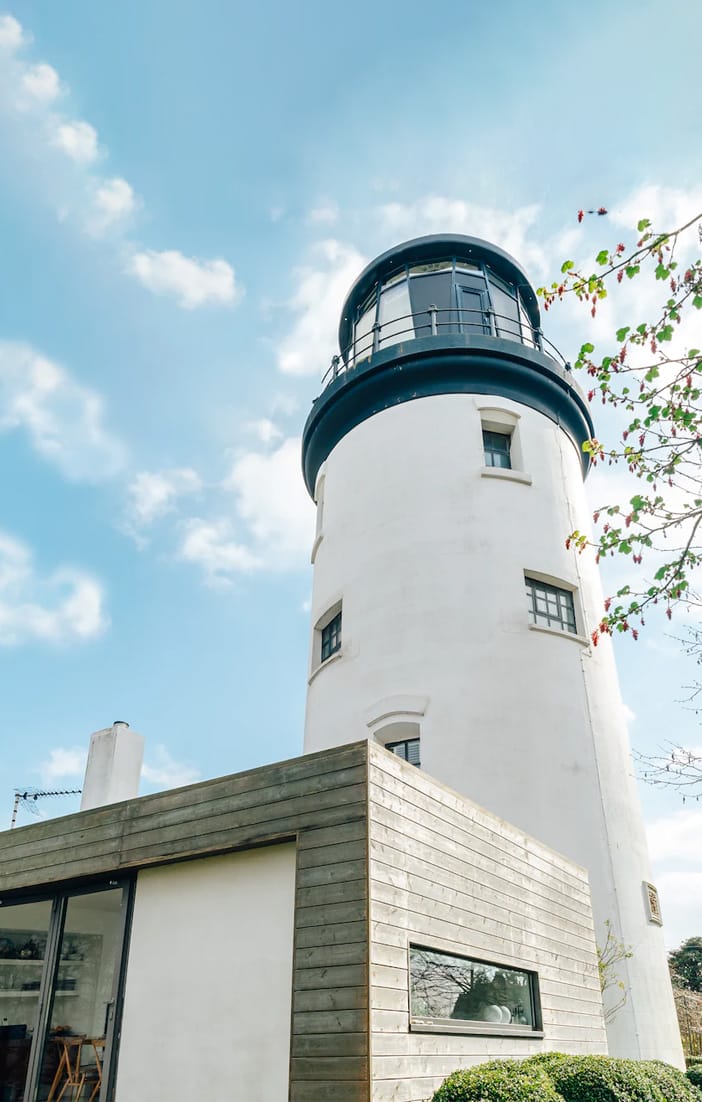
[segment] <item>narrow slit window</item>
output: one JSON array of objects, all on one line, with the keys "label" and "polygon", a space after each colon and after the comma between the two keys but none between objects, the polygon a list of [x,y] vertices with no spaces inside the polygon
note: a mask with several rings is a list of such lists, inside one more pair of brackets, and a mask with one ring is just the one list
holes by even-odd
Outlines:
[{"label": "narrow slit window", "polygon": [[527,577],[525,579],[529,619],[532,624],[539,626],[545,626],[568,633],[577,634],[573,592],[551,584]]},{"label": "narrow slit window", "polygon": [[329,622],[326,626],[321,629],[321,662],[325,661],[341,648],[341,633],[342,613],[340,609],[339,611]]},{"label": "narrow slit window", "polygon": [[485,466],[506,469],[511,469],[512,465],[511,458],[511,434],[483,429],[483,441]]}]

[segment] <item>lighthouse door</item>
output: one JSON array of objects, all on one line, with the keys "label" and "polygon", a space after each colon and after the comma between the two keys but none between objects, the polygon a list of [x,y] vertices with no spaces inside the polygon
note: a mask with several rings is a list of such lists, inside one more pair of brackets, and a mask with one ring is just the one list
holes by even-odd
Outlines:
[{"label": "lighthouse door", "polygon": [[488,310],[489,306],[485,289],[476,283],[461,282],[456,285],[459,326],[461,332],[471,334],[489,334],[490,330]]}]

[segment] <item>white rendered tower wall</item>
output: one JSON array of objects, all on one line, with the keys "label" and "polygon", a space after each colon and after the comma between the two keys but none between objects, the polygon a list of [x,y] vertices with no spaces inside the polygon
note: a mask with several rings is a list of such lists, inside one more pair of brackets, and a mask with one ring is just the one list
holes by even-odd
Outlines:
[{"label": "white rendered tower wall", "polygon": [[[585,406],[569,374],[539,348],[538,310],[523,273],[505,254],[471,238],[422,238],[379,258],[351,291],[340,331],[347,367],[319,398],[306,426],[303,450],[308,486],[314,476],[319,518],[314,553],[311,654],[305,736],[306,752],[367,736],[386,744],[418,736],[422,769],[588,868],[600,944],[610,929],[633,954],[617,966],[628,997],[607,1028],[611,1054],[683,1063],[661,929],[652,918],[648,899],[649,865],[611,642],[591,645],[590,634],[601,616],[602,594],[596,564],[565,548],[566,533],[589,524],[579,439],[589,435]],[[450,300],[400,323],[406,332],[383,343],[383,277],[404,265],[406,278],[443,258],[452,257]],[[490,291],[462,314],[456,256],[467,258],[501,289],[513,281],[518,328],[509,333]],[[529,620],[525,578],[572,593],[576,631],[565,631]],[[367,305],[374,278],[379,286],[376,320],[368,356],[360,342],[353,362],[354,297]],[[483,430],[510,438],[511,467],[485,466]],[[323,660],[324,628],[341,612],[340,647]],[[410,290],[403,309],[417,305]]]}]

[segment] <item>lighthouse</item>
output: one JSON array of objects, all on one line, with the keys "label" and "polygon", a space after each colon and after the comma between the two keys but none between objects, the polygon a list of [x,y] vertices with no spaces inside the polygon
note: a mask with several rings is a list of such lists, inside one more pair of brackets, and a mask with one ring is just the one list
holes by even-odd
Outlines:
[{"label": "lighthouse", "polygon": [[610,639],[593,646],[590,635],[600,618],[603,600],[597,564],[565,547],[568,532],[586,529],[590,518],[583,485],[589,463],[581,445],[594,434],[587,404],[565,361],[542,334],[537,299],[522,267],[503,250],[482,240],[455,234],[414,239],[382,254],[363,271],[346,297],[339,326],[339,350],[304,426],[302,454],[305,483],[317,506],[305,750],[311,753],[365,736],[585,867],[589,876],[599,945],[619,949],[605,1001],[610,1054],[684,1065],[655,892],[629,753],[625,718]]}]

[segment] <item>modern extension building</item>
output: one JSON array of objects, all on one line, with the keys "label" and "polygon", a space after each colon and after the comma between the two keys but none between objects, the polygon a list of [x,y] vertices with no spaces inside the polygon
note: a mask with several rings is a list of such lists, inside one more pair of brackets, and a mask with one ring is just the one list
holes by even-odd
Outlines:
[{"label": "modern extension building", "polygon": [[544,344],[534,295],[518,264],[494,246],[464,236],[415,240],[378,258],[360,277],[346,300],[332,372],[308,419],[303,440],[304,477],[317,502],[310,671],[304,757],[142,798],[135,798],[141,742],[122,722],[92,738],[82,812],[0,834],[0,1102],[373,1102],[425,1102],[448,1073],[472,1062],[549,1050],[607,1052],[596,948],[608,931],[634,952],[620,967],[628,998],[609,1026],[610,1052],[682,1060],[630,765],[613,660],[607,641],[594,652],[587,641],[601,601],[595,568],[564,550],[565,533],[584,521],[582,441],[592,433],[586,406],[566,367]]}]

